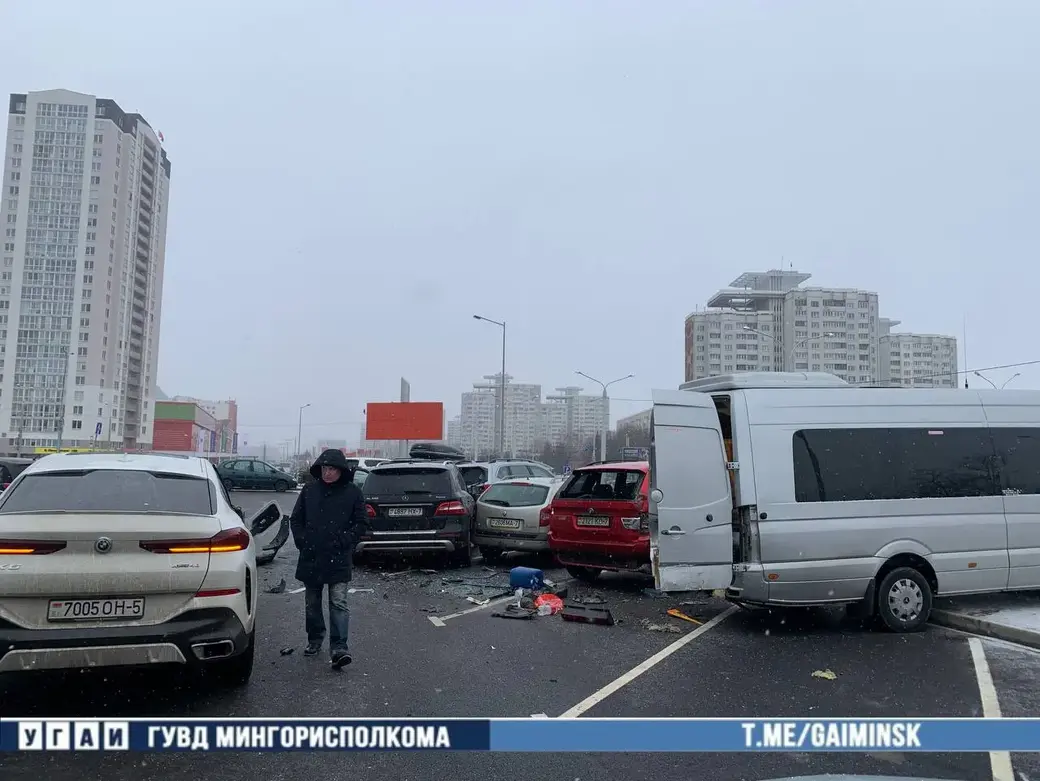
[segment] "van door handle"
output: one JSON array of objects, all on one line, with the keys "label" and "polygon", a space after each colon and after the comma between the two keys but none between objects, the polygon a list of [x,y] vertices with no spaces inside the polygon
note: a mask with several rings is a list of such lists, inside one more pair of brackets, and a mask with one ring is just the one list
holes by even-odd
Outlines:
[{"label": "van door handle", "polygon": [[660,532],[662,535],[673,536],[677,536],[684,535],[686,532],[678,527],[674,526],[669,529],[663,530]]}]

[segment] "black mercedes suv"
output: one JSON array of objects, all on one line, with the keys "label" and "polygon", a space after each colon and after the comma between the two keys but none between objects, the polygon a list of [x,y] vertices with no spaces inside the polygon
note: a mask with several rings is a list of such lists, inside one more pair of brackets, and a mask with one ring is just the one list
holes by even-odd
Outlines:
[{"label": "black mercedes suv", "polygon": [[366,554],[387,553],[400,554],[433,552],[446,554],[454,565],[465,566],[470,565],[472,533],[475,514],[475,501],[468,491],[456,465],[422,460],[397,460],[378,465],[370,471],[363,488],[369,527],[356,545],[355,556],[360,559]]}]

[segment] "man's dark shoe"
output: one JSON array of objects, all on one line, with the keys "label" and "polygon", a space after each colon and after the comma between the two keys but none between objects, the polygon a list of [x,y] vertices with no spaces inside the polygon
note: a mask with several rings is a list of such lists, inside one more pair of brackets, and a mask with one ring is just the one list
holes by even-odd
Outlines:
[{"label": "man's dark shoe", "polygon": [[331,656],[331,664],[334,669],[339,669],[351,663],[352,659],[348,652],[343,649],[337,649],[332,651]]},{"label": "man's dark shoe", "polygon": [[305,656],[314,656],[321,652],[322,643],[308,643],[303,652]]}]

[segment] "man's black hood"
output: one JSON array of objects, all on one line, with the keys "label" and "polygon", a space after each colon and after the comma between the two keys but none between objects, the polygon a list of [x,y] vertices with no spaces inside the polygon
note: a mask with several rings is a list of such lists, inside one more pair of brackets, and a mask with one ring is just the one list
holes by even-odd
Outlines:
[{"label": "man's black hood", "polygon": [[340,469],[342,473],[338,483],[348,483],[353,481],[355,469],[340,450],[336,449],[328,449],[322,452],[311,467],[309,471],[316,481],[321,482],[321,470],[323,466],[331,466]]}]

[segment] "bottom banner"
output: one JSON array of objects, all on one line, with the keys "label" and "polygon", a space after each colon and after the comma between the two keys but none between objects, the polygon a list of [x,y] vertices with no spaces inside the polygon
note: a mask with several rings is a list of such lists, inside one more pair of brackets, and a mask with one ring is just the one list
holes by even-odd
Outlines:
[{"label": "bottom banner", "polygon": [[511,752],[939,752],[1040,752],[1040,719],[489,719],[393,719],[389,720],[300,718],[296,719],[0,719],[0,751],[488,751]]}]

